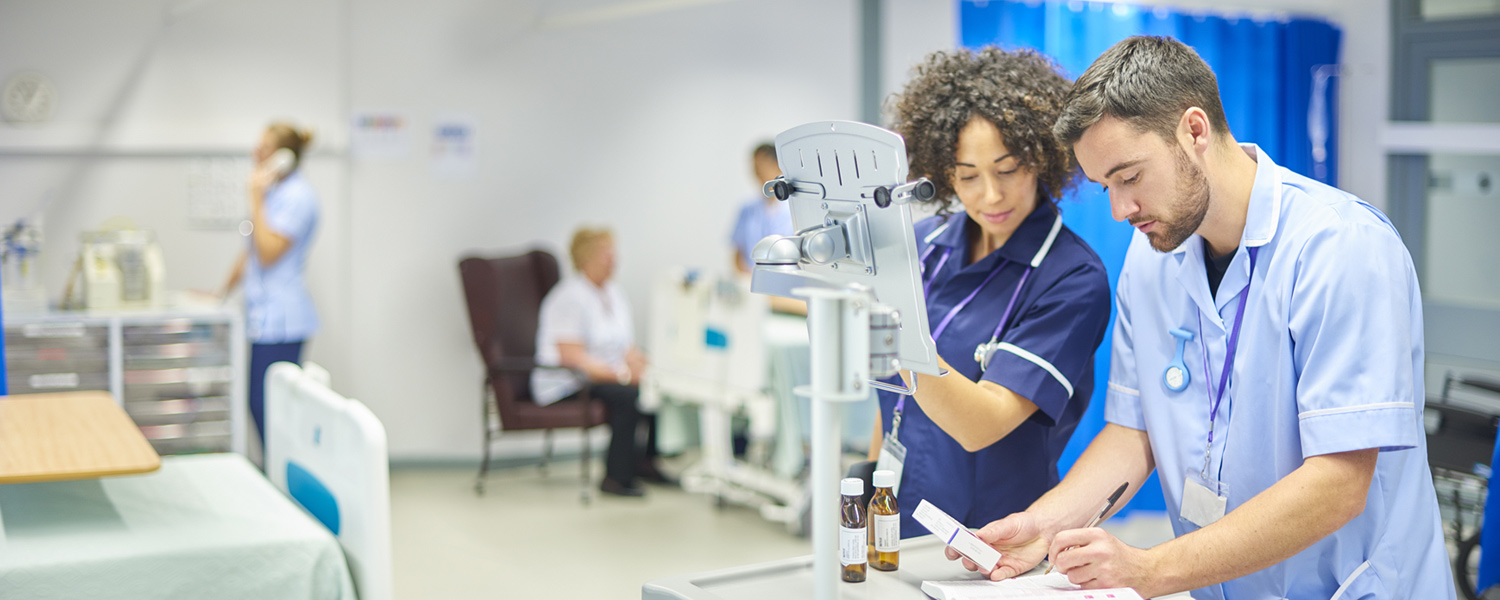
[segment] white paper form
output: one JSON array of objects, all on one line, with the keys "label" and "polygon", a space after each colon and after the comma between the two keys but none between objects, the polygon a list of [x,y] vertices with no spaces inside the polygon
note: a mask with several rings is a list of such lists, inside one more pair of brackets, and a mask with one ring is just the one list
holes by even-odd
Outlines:
[{"label": "white paper form", "polygon": [[985,600],[992,599],[1015,600],[1039,599],[1088,600],[1142,600],[1141,596],[1133,590],[1125,588],[1096,590],[1082,590],[1059,572],[1046,575],[1017,577],[997,582],[986,580],[928,581],[922,583],[922,592],[940,600]]}]

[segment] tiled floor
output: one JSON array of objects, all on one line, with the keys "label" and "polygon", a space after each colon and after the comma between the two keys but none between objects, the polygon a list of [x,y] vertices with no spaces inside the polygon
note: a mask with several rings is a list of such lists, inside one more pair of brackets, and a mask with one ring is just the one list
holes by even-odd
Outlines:
[{"label": "tiled floor", "polygon": [[[712,499],[673,488],[650,487],[646,499],[598,497],[588,506],[580,504],[577,462],[556,463],[545,477],[533,466],[492,472],[484,498],[475,496],[471,469],[396,469],[391,476],[395,585],[398,599],[531,598],[639,598],[642,583],[659,577],[724,568],[809,554],[810,543],[787,532],[782,525],[763,520],[755,510],[739,507],[717,508]],[[1164,518],[1109,524],[1125,542],[1146,547],[1171,537]]]}]

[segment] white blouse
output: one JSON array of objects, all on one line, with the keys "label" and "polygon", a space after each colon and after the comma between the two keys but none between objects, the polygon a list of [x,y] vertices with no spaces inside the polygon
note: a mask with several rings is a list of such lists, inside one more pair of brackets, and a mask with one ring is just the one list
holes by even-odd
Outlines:
[{"label": "white blouse", "polygon": [[[626,297],[619,285],[610,280],[602,288],[580,275],[575,275],[558,282],[541,303],[536,344],[536,361],[541,365],[559,366],[558,342],[582,343],[590,356],[617,369],[626,368],[626,354],[634,344],[632,313]],[[581,387],[581,382],[569,372],[538,368],[532,372],[531,380],[533,396],[537,404],[545,406],[577,392]]]}]

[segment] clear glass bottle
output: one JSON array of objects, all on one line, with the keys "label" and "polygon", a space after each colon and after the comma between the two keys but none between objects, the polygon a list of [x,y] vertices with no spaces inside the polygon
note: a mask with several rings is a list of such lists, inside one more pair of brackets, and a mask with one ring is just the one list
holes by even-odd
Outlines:
[{"label": "clear glass bottle", "polygon": [[863,493],[863,480],[856,478],[846,478],[841,481],[841,513],[839,539],[840,561],[842,568],[842,580],[846,582],[865,582],[868,558],[867,553],[867,529],[865,509],[861,502]]},{"label": "clear glass bottle", "polygon": [[899,565],[900,533],[900,515],[895,495],[892,489],[895,483],[894,471],[880,469],[873,474],[874,493],[869,505],[868,514],[868,561],[870,566],[880,571],[896,571]]}]

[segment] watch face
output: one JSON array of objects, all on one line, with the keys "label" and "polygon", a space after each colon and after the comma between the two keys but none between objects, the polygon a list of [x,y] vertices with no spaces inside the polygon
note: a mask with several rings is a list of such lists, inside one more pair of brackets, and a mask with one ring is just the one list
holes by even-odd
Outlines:
[{"label": "watch face", "polygon": [[39,73],[24,71],[15,74],[6,80],[0,91],[0,112],[7,121],[14,123],[32,124],[45,122],[51,117],[56,99],[55,89],[49,79]]},{"label": "watch face", "polygon": [[1174,366],[1166,370],[1165,379],[1168,387],[1175,390],[1183,387],[1183,370]]}]

